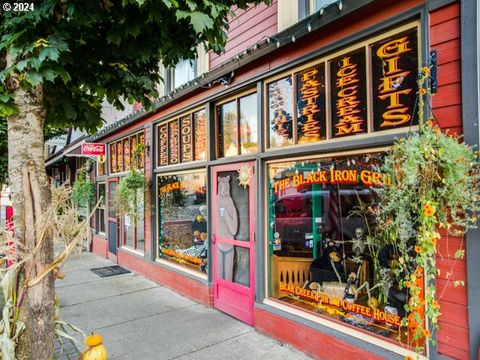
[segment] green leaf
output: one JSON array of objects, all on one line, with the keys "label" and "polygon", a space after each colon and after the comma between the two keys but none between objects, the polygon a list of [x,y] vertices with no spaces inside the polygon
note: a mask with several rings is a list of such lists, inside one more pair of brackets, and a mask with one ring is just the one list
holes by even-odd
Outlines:
[{"label": "green leaf", "polygon": [[42,75],[38,72],[34,71],[30,71],[25,75],[24,80],[28,83],[33,87],[36,87],[42,83],[43,79]]},{"label": "green leaf", "polygon": [[197,11],[193,11],[190,16],[192,25],[197,33],[201,33],[208,28],[209,29],[213,28],[213,20],[207,15],[203,13]]},{"label": "green leaf", "polygon": [[53,70],[48,69],[43,71],[42,70],[42,75],[45,79],[47,81],[53,82],[58,75],[58,74],[53,71]]},{"label": "green leaf", "polygon": [[22,72],[27,66],[29,61],[27,60],[22,60],[18,62],[16,67],[19,72]]},{"label": "green leaf", "polygon": [[465,250],[459,249],[454,253],[454,258],[457,259],[463,259],[465,255]]},{"label": "green leaf", "polygon": [[58,59],[60,54],[58,50],[56,48],[50,47],[45,47],[40,51],[38,59],[42,62],[46,60],[44,59],[49,59],[56,62]]},{"label": "green leaf", "polygon": [[191,11],[195,11],[197,9],[197,5],[194,1],[190,0],[186,0],[186,2],[188,6]]}]

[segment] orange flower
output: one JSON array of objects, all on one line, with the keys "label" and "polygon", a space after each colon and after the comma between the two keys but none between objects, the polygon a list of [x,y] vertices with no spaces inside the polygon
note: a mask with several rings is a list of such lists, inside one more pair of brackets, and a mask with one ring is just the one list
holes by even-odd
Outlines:
[{"label": "orange flower", "polygon": [[414,358],[413,357],[409,355],[405,355],[405,359],[403,360],[414,360]]},{"label": "orange flower", "polygon": [[419,267],[417,268],[416,268],[415,272],[415,276],[417,277],[421,277],[423,274],[423,269]]},{"label": "orange flower", "polygon": [[437,243],[437,239],[436,237],[432,237],[431,239],[430,237],[430,243],[435,246]]},{"label": "orange flower", "polygon": [[430,74],[430,68],[426,66],[422,68],[423,72],[425,75],[425,76],[429,76]]},{"label": "orange flower", "polygon": [[429,338],[431,334],[430,333],[428,329],[424,329],[422,332],[423,336],[427,338]]},{"label": "orange flower", "polygon": [[424,212],[425,216],[430,217],[432,217],[435,213],[436,210],[434,206],[433,207],[430,203],[426,203],[423,208],[424,208]]},{"label": "orange flower", "polygon": [[438,301],[434,300],[433,299],[431,304],[433,308],[438,308],[439,306],[439,305]]},{"label": "orange flower", "polygon": [[405,284],[405,287],[409,288],[411,285],[410,281],[406,280],[408,281],[405,281],[404,286]]},{"label": "orange flower", "polygon": [[423,95],[424,95],[428,92],[427,91],[425,88],[421,88],[420,90],[420,94]]},{"label": "orange flower", "polygon": [[427,126],[433,127],[434,123],[433,120],[429,119],[426,123]]},{"label": "orange flower", "polygon": [[416,245],[414,249],[417,254],[421,252],[422,251],[422,247],[418,245]]}]

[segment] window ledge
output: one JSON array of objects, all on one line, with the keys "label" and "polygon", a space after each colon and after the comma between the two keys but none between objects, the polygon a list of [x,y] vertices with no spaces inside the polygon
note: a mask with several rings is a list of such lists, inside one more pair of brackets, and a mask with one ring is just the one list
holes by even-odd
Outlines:
[{"label": "window ledge", "polygon": [[158,258],[154,260],[156,264],[162,265],[162,267],[169,268],[182,275],[189,275],[190,278],[194,278],[196,280],[203,280],[207,284],[208,280],[207,274],[203,274],[176,264],[170,261]]},{"label": "window ledge", "polygon": [[274,309],[277,310],[277,315],[286,316],[282,314],[278,314],[278,311],[287,313],[297,318],[297,319],[291,318],[290,320],[297,322],[299,318],[307,320],[319,325],[327,327],[333,330],[372,344],[389,351],[405,356],[411,356],[423,360],[427,360],[428,358],[422,355],[420,355],[412,351],[390,342],[346,326],[310,313],[293,308],[274,299],[267,298],[263,300],[262,305],[265,305],[267,311]]}]

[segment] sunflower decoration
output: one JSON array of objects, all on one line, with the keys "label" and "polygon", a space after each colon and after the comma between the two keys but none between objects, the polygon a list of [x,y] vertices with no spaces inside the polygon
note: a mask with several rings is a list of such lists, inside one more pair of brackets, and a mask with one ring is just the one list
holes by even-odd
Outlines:
[{"label": "sunflower decoration", "polygon": [[239,185],[244,187],[244,189],[248,186],[249,186],[252,175],[252,169],[246,165],[242,165],[240,169],[238,170],[238,174],[239,174],[237,178],[239,181]]}]

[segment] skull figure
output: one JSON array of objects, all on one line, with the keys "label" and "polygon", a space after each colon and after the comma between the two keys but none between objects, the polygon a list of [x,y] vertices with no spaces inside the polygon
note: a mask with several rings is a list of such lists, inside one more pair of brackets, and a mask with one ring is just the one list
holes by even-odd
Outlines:
[{"label": "skull figure", "polygon": [[359,227],[355,229],[355,236],[352,240],[352,250],[355,256],[358,257],[362,255],[364,253],[366,244],[365,245],[364,238],[364,229],[360,227]]}]

